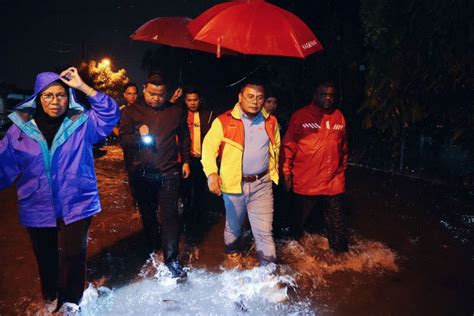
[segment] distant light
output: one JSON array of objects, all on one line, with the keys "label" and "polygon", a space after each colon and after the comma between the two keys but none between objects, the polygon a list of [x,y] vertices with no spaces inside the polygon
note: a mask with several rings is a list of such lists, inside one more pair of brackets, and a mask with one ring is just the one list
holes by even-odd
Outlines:
[{"label": "distant light", "polygon": [[105,66],[109,66],[111,62],[110,60],[111,59],[105,58],[101,60],[101,64],[102,62]]},{"label": "distant light", "polygon": [[149,135],[144,135],[146,136],[142,136],[142,142],[145,144],[151,144],[153,140],[151,136]]},{"label": "distant light", "polygon": [[362,72],[366,70],[366,66],[364,64],[360,64],[362,65],[359,65],[359,71],[363,71]]}]

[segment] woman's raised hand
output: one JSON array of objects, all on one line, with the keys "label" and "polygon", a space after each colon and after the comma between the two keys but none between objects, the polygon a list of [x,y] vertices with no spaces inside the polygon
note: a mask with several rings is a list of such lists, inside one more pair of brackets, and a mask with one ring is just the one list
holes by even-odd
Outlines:
[{"label": "woman's raised hand", "polygon": [[71,67],[61,72],[60,77],[60,78],[64,83],[73,88],[78,89],[84,84],[78,73],[77,69],[75,67]]},{"label": "woman's raised hand", "polygon": [[96,93],[96,91],[83,82],[78,73],[77,68],[73,67],[71,67],[61,72],[60,77],[61,80],[66,84],[72,88],[79,90],[83,92],[88,96],[94,96]]}]

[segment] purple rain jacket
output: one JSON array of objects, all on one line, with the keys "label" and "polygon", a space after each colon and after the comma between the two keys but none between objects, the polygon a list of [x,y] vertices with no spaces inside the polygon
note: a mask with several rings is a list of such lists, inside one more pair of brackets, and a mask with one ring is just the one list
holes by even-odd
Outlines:
[{"label": "purple rain jacket", "polygon": [[73,89],[69,88],[69,107],[66,116],[54,138],[50,150],[46,141],[32,118],[36,106],[35,99],[38,94],[53,82],[59,79],[59,75],[55,73],[39,73],[36,78],[34,94],[22,103],[15,107],[15,111],[9,117],[13,123],[0,143],[0,191],[16,181],[20,220],[21,224],[27,227],[55,227],[58,219],[62,218],[66,225],[91,216],[101,211],[93,158],[92,145],[107,137],[120,118],[120,112],[115,100],[107,95],[98,92],[96,96],[87,98],[91,104],[91,110],[86,110],[77,102]]}]

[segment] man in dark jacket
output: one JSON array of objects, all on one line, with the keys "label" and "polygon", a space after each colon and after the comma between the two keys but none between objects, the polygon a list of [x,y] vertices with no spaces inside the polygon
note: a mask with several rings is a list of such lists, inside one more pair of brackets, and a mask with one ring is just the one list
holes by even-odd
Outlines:
[{"label": "man in dark jacket", "polygon": [[[145,235],[151,252],[159,248],[160,226],[158,222],[157,211],[159,206],[159,221],[161,225],[161,235],[164,260],[174,278],[183,278],[187,276],[178,261],[178,247],[181,228],[177,204],[179,190],[180,174],[185,178],[190,176],[189,157],[189,133],[182,112],[182,108],[166,101],[166,85],[162,77],[149,79],[143,88],[143,96],[134,106],[126,108],[123,112],[120,127],[120,142],[123,148],[134,153],[132,176],[137,200],[142,219]],[[180,171],[178,165],[178,151],[182,158],[183,165]]]},{"label": "man in dark jacket", "polygon": [[187,124],[190,135],[190,148],[191,156],[190,160],[191,172],[190,178],[183,181],[182,197],[184,202],[184,222],[186,234],[188,241],[196,239],[201,231],[205,228],[208,215],[207,209],[209,208],[210,200],[209,193],[206,189],[207,185],[207,179],[203,171],[202,163],[200,162],[202,141],[209,130],[213,119],[213,112],[205,109],[201,106],[201,96],[199,91],[193,87],[189,87],[184,90],[184,100],[187,111]]}]

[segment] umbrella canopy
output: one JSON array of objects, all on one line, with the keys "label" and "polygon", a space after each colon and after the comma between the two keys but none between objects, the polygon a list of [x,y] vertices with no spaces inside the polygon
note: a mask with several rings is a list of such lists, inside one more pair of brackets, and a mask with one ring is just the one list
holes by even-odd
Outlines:
[{"label": "umbrella canopy", "polygon": [[188,28],[194,39],[200,41],[220,46],[245,54],[284,56],[303,58],[318,51],[323,49],[322,45],[311,30],[297,17],[289,12],[262,0],[236,0],[217,5],[207,10],[188,24]]},{"label": "umbrella canopy", "polygon": [[[187,27],[188,23],[192,21],[192,19],[187,17],[158,17],[147,22],[137,29],[130,37],[132,40],[139,41],[143,41],[161,44],[175,47],[184,48],[207,52],[216,53],[217,49],[215,45],[202,42],[194,41]],[[234,52],[224,49],[220,52],[223,54],[236,54]]]}]

